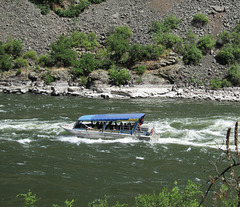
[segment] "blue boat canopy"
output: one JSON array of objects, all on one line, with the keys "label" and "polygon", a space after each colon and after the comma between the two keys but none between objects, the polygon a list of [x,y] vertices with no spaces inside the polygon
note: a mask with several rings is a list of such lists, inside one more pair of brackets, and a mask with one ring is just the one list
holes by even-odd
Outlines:
[{"label": "blue boat canopy", "polygon": [[138,121],[143,117],[145,116],[145,113],[134,113],[126,114],[122,113],[124,114],[100,114],[90,115],[86,115],[79,117],[78,121]]}]

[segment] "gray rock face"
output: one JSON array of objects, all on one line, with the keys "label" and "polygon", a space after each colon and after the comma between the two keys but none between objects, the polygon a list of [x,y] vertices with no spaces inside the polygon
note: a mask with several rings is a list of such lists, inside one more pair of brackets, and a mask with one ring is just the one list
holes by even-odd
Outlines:
[{"label": "gray rock face", "polygon": [[70,34],[72,31],[77,30],[88,33],[93,31],[98,35],[101,41],[105,39],[108,33],[114,27],[124,25],[128,25],[133,31],[134,35],[131,41],[145,44],[152,40],[148,31],[151,25],[154,20],[160,20],[166,15],[172,14],[181,19],[180,27],[174,31],[180,35],[184,35],[187,30],[192,29],[195,33],[200,35],[204,30],[214,34],[215,25],[211,24],[204,28],[196,28],[192,27],[191,22],[192,17],[198,13],[206,13],[214,22],[215,14],[221,12],[225,12],[221,19],[223,23],[222,29],[227,29],[233,26],[239,17],[240,10],[239,1],[235,0],[218,1],[214,0],[193,1],[191,0],[173,0],[168,2],[161,0],[109,0],[97,5],[92,5],[81,14],[80,17],[72,19],[58,17],[53,11],[46,15],[42,15],[36,5],[32,4],[27,0],[20,0],[16,1],[8,0],[0,0],[0,26],[1,30],[0,41],[6,41],[9,36],[22,40],[25,46],[25,50],[33,49],[39,53],[44,53],[48,52],[48,48],[50,43],[55,41],[60,34]]},{"label": "gray rock face", "polygon": [[91,74],[89,76],[92,82],[91,83],[91,88],[94,89],[98,89],[105,85],[105,86],[109,84],[109,79],[108,72],[104,70],[98,70],[91,72]]}]

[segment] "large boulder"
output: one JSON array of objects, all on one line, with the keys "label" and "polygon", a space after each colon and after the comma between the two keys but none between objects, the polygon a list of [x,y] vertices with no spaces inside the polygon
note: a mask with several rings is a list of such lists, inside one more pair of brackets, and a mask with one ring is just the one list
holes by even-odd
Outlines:
[{"label": "large boulder", "polygon": [[98,89],[105,85],[105,86],[108,85],[109,81],[109,76],[107,71],[103,70],[98,70],[91,72],[91,74],[89,76],[90,80],[91,78],[91,83],[90,87],[93,89]]}]

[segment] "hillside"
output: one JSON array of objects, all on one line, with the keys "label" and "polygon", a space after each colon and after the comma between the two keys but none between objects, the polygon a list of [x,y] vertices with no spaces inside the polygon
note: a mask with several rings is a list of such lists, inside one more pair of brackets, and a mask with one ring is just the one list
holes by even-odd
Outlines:
[{"label": "hillside", "polygon": [[[76,29],[83,32],[88,33],[92,31],[96,33],[102,42],[106,39],[108,33],[118,26],[127,25],[133,30],[133,36],[130,42],[144,44],[152,41],[151,40],[149,29],[154,20],[160,21],[167,15],[172,14],[181,20],[179,27],[173,32],[181,36],[185,35],[188,30],[191,30],[200,37],[201,35],[210,33],[216,36],[220,31],[232,28],[239,18],[240,9],[239,5],[239,1],[235,0],[220,1],[213,0],[195,1],[189,0],[171,0],[167,1],[159,0],[108,0],[100,4],[94,5],[90,5],[79,17],[71,19],[58,17],[53,11],[46,15],[42,15],[39,8],[27,0],[0,0],[1,5],[0,10],[0,26],[1,30],[0,41],[6,41],[9,36],[23,41],[25,50],[34,49],[39,55],[48,52],[49,44],[55,41],[60,34],[68,35]],[[209,80],[216,76],[224,76],[227,67],[217,64],[214,57],[217,51],[212,51],[210,55],[205,56],[200,64],[196,66],[182,66],[179,70],[176,82],[183,82],[190,79]],[[203,13],[207,15],[210,21],[205,27],[201,28],[192,27],[191,20],[196,13]]]}]

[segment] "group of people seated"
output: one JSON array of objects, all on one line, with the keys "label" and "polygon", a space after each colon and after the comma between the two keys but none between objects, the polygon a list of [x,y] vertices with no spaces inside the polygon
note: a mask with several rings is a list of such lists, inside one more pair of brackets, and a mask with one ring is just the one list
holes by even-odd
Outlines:
[{"label": "group of people seated", "polygon": [[84,124],[86,123],[79,122],[76,124],[74,128],[77,128],[84,129],[84,128],[88,130],[100,130],[98,131],[107,130],[119,131],[122,130],[132,130],[134,126],[134,123],[128,122],[130,123],[125,123],[119,122],[121,123],[114,122],[114,123],[110,121],[110,123],[109,121],[105,127],[105,123],[107,122],[99,122],[93,123],[93,122]]}]

